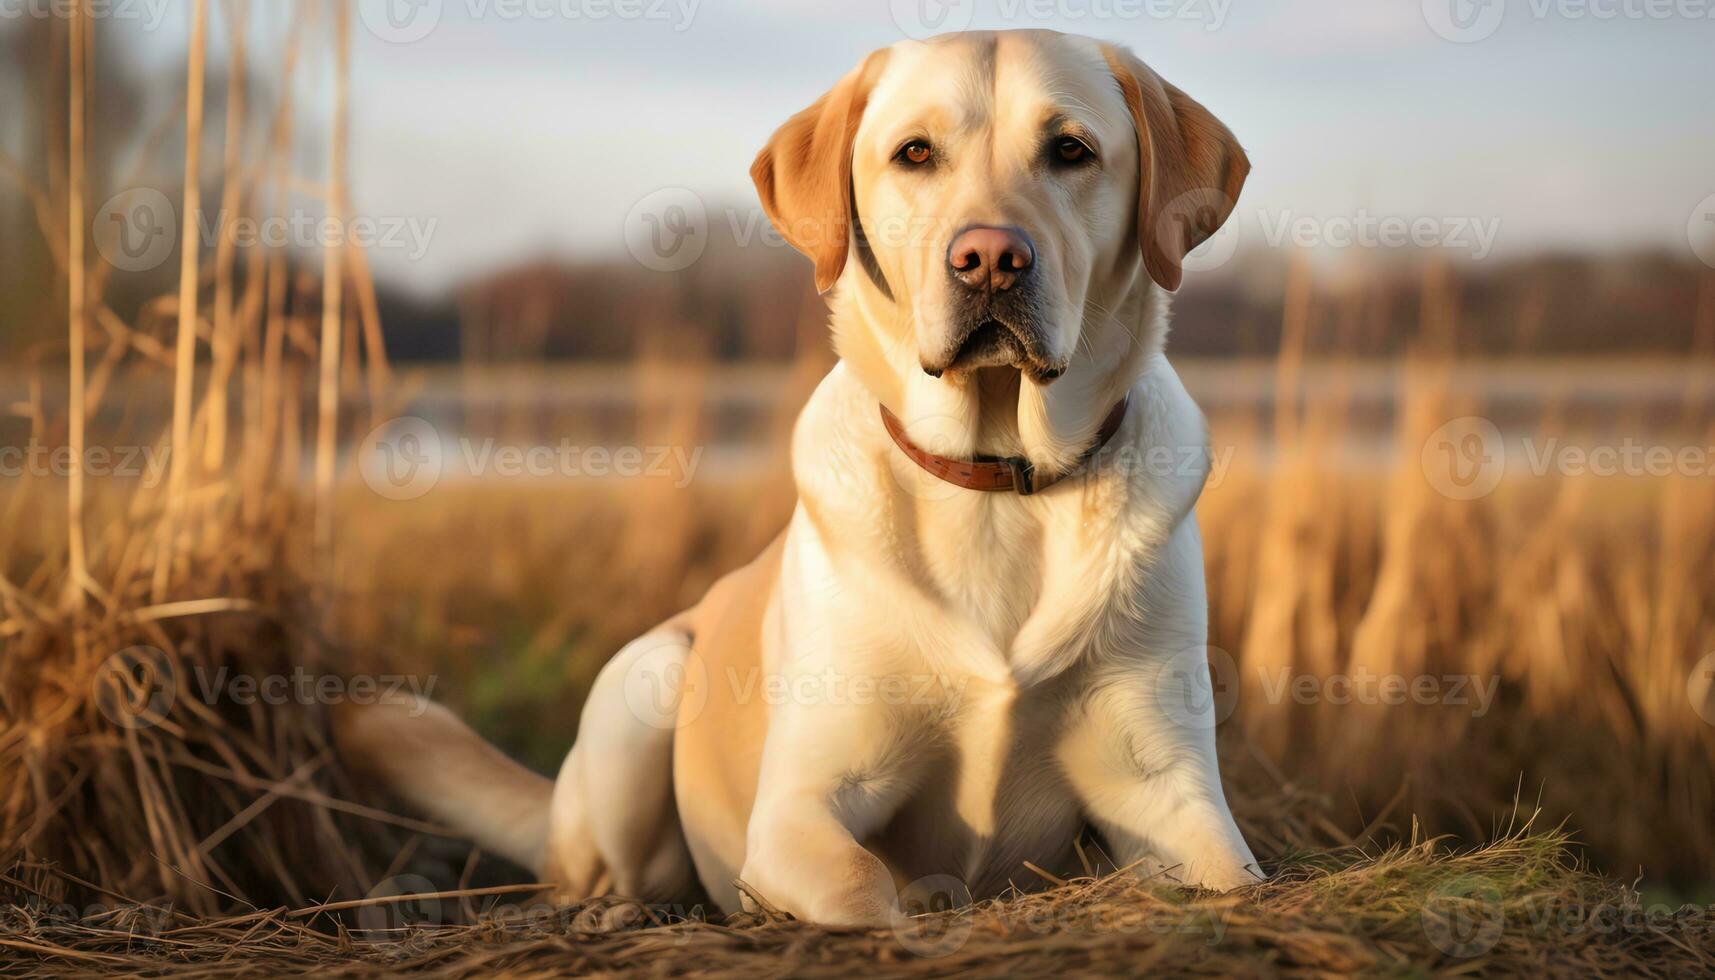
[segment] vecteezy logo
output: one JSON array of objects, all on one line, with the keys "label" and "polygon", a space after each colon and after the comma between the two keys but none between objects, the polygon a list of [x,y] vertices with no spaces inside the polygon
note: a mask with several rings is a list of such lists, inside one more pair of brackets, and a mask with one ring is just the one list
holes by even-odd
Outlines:
[{"label": "vecteezy logo", "polygon": [[973,928],[970,918],[956,913],[972,903],[972,895],[965,883],[952,875],[936,874],[914,880],[901,891],[891,926],[897,940],[908,951],[922,957],[933,958],[951,955],[964,946]]},{"label": "vecteezy logo", "polygon": [[1464,501],[1478,499],[1492,492],[1501,483],[1506,467],[1505,446],[1499,429],[1486,418],[1471,416],[1454,419],[1437,428],[1425,442],[1420,455],[1420,462],[1426,479],[1437,492],[1450,499]]},{"label": "vecteezy logo", "polygon": [[[1170,251],[1176,251],[1177,241],[1185,234],[1183,222],[1204,228],[1215,224],[1224,210],[1230,211],[1232,203],[1220,190],[1201,189],[1187,192],[1174,199],[1158,216],[1158,234],[1162,236],[1162,244]],[[1217,231],[1184,256],[1180,267],[1187,272],[1211,271],[1225,265],[1234,256],[1239,242],[1238,221],[1226,220]]]},{"label": "vecteezy logo", "polygon": [[1702,200],[1693,212],[1687,227],[1688,240],[1695,255],[1708,267],[1715,268],[1715,193]]},{"label": "vecteezy logo", "polygon": [[707,244],[708,233],[706,208],[698,195],[686,188],[672,187],[655,191],[638,201],[627,214],[623,230],[627,248],[640,264],[655,271],[678,271],[689,267],[699,259]]},{"label": "vecteezy logo", "polygon": [[94,700],[101,713],[115,724],[128,729],[146,729],[160,723],[172,709],[177,697],[176,673],[171,659],[163,650],[150,646],[134,646],[109,656],[97,671],[93,683]]},{"label": "vecteezy logo", "polygon": [[623,674],[623,696],[630,712],[639,721],[658,730],[671,730],[694,721],[705,707],[709,696],[710,682],[704,662],[676,633],[641,636],[616,654]]},{"label": "vecteezy logo", "polygon": [[921,40],[937,34],[964,30],[970,25],[975,13],[975,0],[890,0],[890,12],[897,27],[910,38]]},{"label": "vecteezy logo", "polygon": [[1422,10],[1428,26],[1438,35],[1451,42],[1465,44],[1481,41],[1493,35],[1500,27],[1505,15],[1505,0],[1422,0]]},{"label": "vecteezy logo", "polygon": [[129,272],[145,271],[160,266],[171,255],[176,239],[176,225],[173,207],[165,195],[156,189],[143,187],[125,190],[108,199],[95,213],[91,231],[98,252],[115,268]]},{"label": "vecteezy logo", "polygon": [[442,13],[443,0],[359,0],[359,15],[366,28],[379,39],[392,43],[410,43],[426,37],[437,26]]},{"label": "vecteezy logo", "polygon": [[1503,933],[1504,917],[1500,891],[1494,883],[1478,876],[1465,876],[1440,886],[1425,902],[1420,912],[1420,921],[1431,944],[1448,956],[1467,958],[1483,955],[1494,948]]},{"label": "vecteezy logo", "polygon": [[359,447],[359,469],[365,482],[380,496],[393,500],[411,500],[425,495],[437,485],[443,470],[443,450],[438,432],[425,420],[413,415],[391,419],[371,431]]},{"label": "vecteezy logo", "polygon": [[1157,671],[1154,681],[1156,704],[1171,720],[1183,727],[1195,729],[1212,729],[1229,719],[1236,708],[1239,695],[1238,672],[1234,658],[1220,647],[1196,646],[1182,651],[1162,664]]},{"label": "vecteezy logo", "polygon": [[436,893],[437,888],[428,878],[414,874],[402,874],[384,879],[366,894],[367,903],[359,908],[357,936],[368,942],[378,944],[400,943],[412,939],[419,930],[442,925],[443,913],[440,899],[427,897]]}]

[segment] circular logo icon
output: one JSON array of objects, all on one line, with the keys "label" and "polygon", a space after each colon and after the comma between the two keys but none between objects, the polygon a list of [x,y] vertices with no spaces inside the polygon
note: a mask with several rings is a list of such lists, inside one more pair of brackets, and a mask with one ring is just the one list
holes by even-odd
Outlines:
[{"label": "circular logo icon", "polygon": [[895,24],[907,37],[922,40],[937,34],[961,31],[969,27],[975,14],[975,0],[890,0],[890,13]]},{"label": "circular logo icon", "polygon": [[627,249],[640,264],[654,271],[671,272],[688,268],[700,258],[707,245],[708,231],[707,213],[703,201],[695,192],[683,187],[669,187],[650,193],[635,203],[626,216],[623,230]]},{"label": "circular logo icon", "polygon": [[423,418],[406,416],[389,420],[371,431],[360,446],[358,463],[363,479],[373,491],[384,498],[401,501],[419,498],[435,488],[442,474],[444,458],[439,432]]},{"label": "circular logo icon", "polygon": [[1489,419],[1475,416],[1455,418],[1437,428],[1426,441],[1420,453],[1420,461],[1425,478],[1436,491],[1449,499],[1465,501],[1481,498],[1494,491],[1504,476],[1506,465],[1505,447],[1500,431]]},{"label": "circular logo icon", "polygon": [[139,645],[122,650],[107,658],[96,672],[93,682],[93,693],[97,707],[108,720],[126,729],[146,729],[160,723],[172,709],[177,697],[176,671],[172,660],[164,651],[151,646]]},{"label": "circular logo icon", "polygon": [[1234,203],[1221,190],[1210,188],[1197,188],[1176,196],[1154,216],[1154,233],[1162,251],[1175,256],[1193,229],[1204,230],[1213,229],[1199,245],[1184,256],[1180,264],[1185,272],[1209,271],[1223,266],[1233,257],[1238,245],[1238,230],[1235,222],[1229,220]]},{"label": "circular logo icon", "polygon": [[175,211],[165,194],[153,188],[141,187],[124,190],[111,197],[96,211],[91,228],[92,237],[98,253],[115,268],[128,272],[140,272],[156,268],[166,261],[173,252],[177,233]]},{"label": "circular logo icon", "polygon": [[1708,724],[1715,725],[1715,652],[1711,652],[1702,658],[1689,675],[1687,683],[1687,691],[1693,710]]},{"label": "circular logo icon", "polygon": [[631,643],[618,654],[624,672],[623,691],[626,704],[633,716],[643,723],[659,730],[671,730],[694,721],[706,706],[709,693],[709,680],[705,664],[680,637],[674,635],[643,637]]},{"label": "circular logo icon", "polygon": [[1500,27],[1505,15],[1505,0],[1422,0],[1422,9],[1426,24],[1439,36],[1454,43],[1467,44],[1482,41],[1493,35]]},{"label": "circular logo icon", "polygon": [[956,952],[964,946],[973,928],[970,919],[959,911],[972,904],[972,894],[962,880],[950,875],[931,875],[914,880],[902,890],[891,923],[893,933],[902,947],[915,955],[928,958],[942,957]]},{"label": "circular logo icon", "polygon": [[1420,912],[1421,923],[1431,944],[1446,955],[1461,958],[1480,956],[1493,949],[1502,935],[1504,922],[1501,893],[1494,883],[1478,876],[1465,876],[1441,886],[1429,896]]},{"label": "circular logo icon", "polygon": [[1164,662],[1157,670],[1153,686],[1157,705],[1168,718],[1183,727],[1197,729],[1213,729],[1230,718],[1236,709],[1239,697],[1239,676],[1236,660],[1222,648],[1211,646],[1199,646],[1186,649]]},{"label": "circular logo icon", "polygon": [[1693,213],[1687,227],[1688,240],[1695,255],[1708,267],[1715,268],[1715,194],[1711,194],[1700,202]]},{"label": "circular logo icon", "polygon": [[358,6],[360,19],[371,34],[386,42],[402,44],[420,40],[430,34],[438,24],[442,13],[443,0],[359,0]]},{"label": "circular logo icon", "polygon": [[426,897],[438,891],[434,883],[421,875],[403,874],[383,879],[364,896],[369,903],[359,907],[357,936],[367,942],[377,944],[393,944],[408,941],[420,930],[440,926],[444,921],[441,899]]}]

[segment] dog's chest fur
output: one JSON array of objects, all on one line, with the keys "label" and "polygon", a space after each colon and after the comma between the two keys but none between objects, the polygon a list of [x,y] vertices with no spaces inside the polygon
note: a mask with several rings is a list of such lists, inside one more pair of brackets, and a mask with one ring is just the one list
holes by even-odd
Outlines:
[{"label": "dog's chest fur", "polygon": [[1012,884],[1025,889],[1042,886],[1044,879],[1027,869],[1026,861],[1055,875],[1070,876],[1080,868],[1073,845],[1085,823],[1075,796],[1061,774],[1054,753],[1062,723],[1073,706],[1073,686],[1057,682],[1021,695],[969,683],[958,693],[958,708],[924,730],[913,791],[888,824],[873,836],[868,845],[891,866],[900,886],[928,876],[948,875],[964,883],[977,899],[997,894]]},{"label": "dog's chest fur", "polygon": [[869,842],[903,881],[934,874],[953,874],[979,895],[1041,880],[1023,868],[1026,860],[1059,875],[1078,869],[1072,845],[1084,824],[1055,753],[1094,668],[1135,652],[1145,613],[1138,601],[1156,553],[1182,514],[1168,493],[1156,492],[1140,503],[1136,479],[1110,472],[1071,481],[1045,497],[982,496],[934,482],[896,454],[864,455],[851,445],[851,433],[823,428],[818,416],[842,427],[872,406],[831,379],[812,402],[798,436],[816,440],[824,468],[798,472],[804,502],[783,581],[800,632],[784,638],[787,649],[811,650],[835,635],[841,672],[935,677],[939,700],[875,719],[875,744],[888,746],[860,761],[851,772],[846,810],[862,826],[867,798],[903,795],[906,802],[868,822]]},{"label": "dog's chest fur", "polygon": [[[1175,505],[1180,488],[1149,486],[1150,476],[1111,470],[1071,477],[1047,495],[978,494],[940,482],[896,452],[874,452],[880,429],[872,400],[855,381],[835,370],[808,406],[795,441],[819,464],[797,469],[806,528],[799,538],[814,558],[798,570],[806,608],[817,608],[823,625],[838,624],[839,635],[859,638],[846,647],[904,653],[907,664],[948,676],[969,676],[1026,689],[1042,684],[1107,646],[1122,644],[1141,616],[1134,602],[1152,559],[1187,508]],[[853,433],[853,419],[865,420],[869,432]]]}]

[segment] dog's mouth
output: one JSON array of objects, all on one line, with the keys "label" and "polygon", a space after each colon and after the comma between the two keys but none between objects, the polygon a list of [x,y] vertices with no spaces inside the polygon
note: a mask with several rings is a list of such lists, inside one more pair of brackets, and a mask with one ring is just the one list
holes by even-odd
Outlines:
[{"label": "dog's mouth", "polygon": [[956,350],[950,366],[956,368],[965,368],[1007,365],[1014,365],[1026,358],[1026,347],[1022,338],[1011,328],[997,319],[990,318],[982,321],[969,332]]},{"label": "dog's mouth", "polygon": [[1029,333],[1001,319],[990,317],[983,319],[965,335],[944,367],[932,368],[926,365],[924,371],[939,378],[944,370],[967,371],[990,367],[1011,367],[1030,377],[1039,384],[1047,384],[1064,373],[1064,366],[1050,363],[1039,352]]}]

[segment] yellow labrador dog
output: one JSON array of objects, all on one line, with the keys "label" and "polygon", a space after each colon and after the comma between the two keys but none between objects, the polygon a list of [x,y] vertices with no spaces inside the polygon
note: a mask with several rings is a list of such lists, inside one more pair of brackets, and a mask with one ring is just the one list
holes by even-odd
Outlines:
[{"label": "yellow labrador dog", "polygon": [[410,802],[581,897],[603,889],[660,901],[702,889],[729,912],[757,897],[799,917],[834,926],[886,924],[906,883],[929,874],[956,876],[980,899],[1029,876],[1022,868],[1076,869],[1073,839],[1093,825],[1116,861],[1197,886],[1228,890],[1263,877],[1225,802],[1217,765],[1205,653],[1206,599],[1195,505],[1207,473],[1206,424],[1163,355],[1168,293],[1180,286],[1183,258],[1226,221],[1250,166],[1232,133],[1208,111],[1122,49],[1077,36],[1025,31],[951,35],[877,51],[776,132],[751,169],[763,205],[781,235],[811,258],[829,303],[839,362],[803,409],[791,443],[798,502],[787,529],[753,563],[718,582],[701,602],[621,650],[594,684],[575,745],[553,784],[510,762],[442,709],[420,703],[349,710],[336,722],[343,751]]}]

